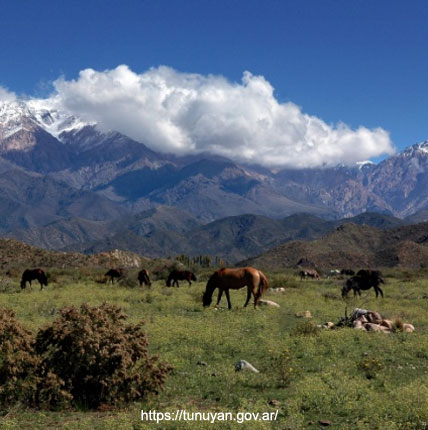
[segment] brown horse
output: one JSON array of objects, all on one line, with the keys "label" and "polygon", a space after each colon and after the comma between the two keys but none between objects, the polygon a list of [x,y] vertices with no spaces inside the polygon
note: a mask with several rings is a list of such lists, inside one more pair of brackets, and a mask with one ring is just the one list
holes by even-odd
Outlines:
[{"label": "brown horse", "polygon": [[138,280],[141,287],[144,284],[150,287],[151,286],[151,282],[149,277],[149,273],[148,270],[144,269],[142,269],[138,274]]},{"label": "brown horse", "polygon": [[31,282],[36,279],[40,282],[41,290],[43,290],[43,286],[47,286],[48,284],[47,276],[43,270],[39,268],[35,269],[27,269],[23,272],[21,280],[21,289],[25,289],[26,288],[26,284],[28,281],[31,287]]},{"label": "brown horse", "polygon": [[313,279],[319,280],[320,278],[319,274],[318,273],[315,269],[303,269],[305,270],[301,270],[299,273],[301,280],[305,279],[309,277]]},{"label": "brown horse", "polygon": [[176,285],[178,288],[179,286],[178,280],[187,280],[189,284],[190,287],[191,285],[191,280],[196,281],[196,277],[192,272],[188,271],[183,271],[173,270],[169,275],[167,279],[166,284],[169,288],[171,286],[171,282],[172,282],[172,286]]},{"label": "brown horse", "polygon": [[269,285],[266,276],[260,271],[251,267],[246,267],[242,268],[223,268],[216,271],[208,280],[203,297],[203,307],[210,306],[215,288],[219,289],[217,305],[219,305],[223,292],[225,292],[228,304],[228,308],[231,309],[231,304],[229,292],[229,289],[239,289],[247,286],[247,298],[244,307],[248,305],[252,293],[254,297],[254,308],[256,308],[260,298]]},{"label": "brown horse", "polygon": [[106,272],[104,276],[110,278],[110,280],[112,284],[114,283],[114,279],[119,279],[123,276],[124,272],[125,271],[121,268],[115,269],[113,268]]}]

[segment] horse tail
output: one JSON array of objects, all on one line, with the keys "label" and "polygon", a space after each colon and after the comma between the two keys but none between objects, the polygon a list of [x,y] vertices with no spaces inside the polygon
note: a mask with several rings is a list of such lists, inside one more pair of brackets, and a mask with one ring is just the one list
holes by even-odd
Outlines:
[{"label": "horse tail", "polygon": [[269,283],[267,278],[262,271],[258,271],[260,278],[258,292],[260,297],[263,293],[263,292],[269,288]]}]

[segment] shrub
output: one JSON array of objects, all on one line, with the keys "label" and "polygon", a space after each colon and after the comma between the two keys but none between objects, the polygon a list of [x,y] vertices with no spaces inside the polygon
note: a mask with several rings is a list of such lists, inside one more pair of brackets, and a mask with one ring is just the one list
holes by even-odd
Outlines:
[{"label": "shrub", "polygon": [[294,331],[295,334],[298,335],[311,336],[318,335],[320,331],[320,328],[315,325],[312,321],[304,321],[299,324],[296,327]]},{"label": "shrub", "polygon": [[291,366],[291,354],[288,349],[284,349],[272,357],[272,366],[276,371],[279,379],[279,383],[281,387],[286,388],[290,383],[293,375],[294,370]]},{"label": "shrub", "polygon": [[29,404],[33,403],[37,380],[35,374],[35,370],[38,364],[38,358],[35,353],[33,346],[33,339],[31,333],[22,327],[15,317],[15,313],[11,310],[0,307],[0,403],[3,407],[16,402],[21,402]]},{"label": "shrub", "polygon": [[38,331],[34,348],[41,358],[40,371],[49,385],[38,391],[43,395],[40,402],[46,406],[57,407],[72,400],[72,404],[96,409],[102,405],[112,405],[121,404],[140,399],[149,393],[157,393],[162,387],[171,368],[165,363],[159,362],[157,357],[148,355],[148,341],[142,329],[142,322],[137,325],[128,325],[124,323],[126,317],[117,306],[106,304],[94,308],[84,304],[79,309],[72,307],[62,309],[60,317],[49,327]]},{"label": "shrub", "polygon": [[366,358],[357,363],[357,365],[358,369],[362,370],[364,372],[367,379],[371,379],[375,378],[378,372],[383,369],[383,364],[376,358]]}]

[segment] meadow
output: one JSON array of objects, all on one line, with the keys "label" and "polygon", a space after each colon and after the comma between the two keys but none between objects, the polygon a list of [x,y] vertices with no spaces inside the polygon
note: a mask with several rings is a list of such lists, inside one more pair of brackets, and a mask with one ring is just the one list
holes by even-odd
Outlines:
[{"label": "meadow", "polygon": [[[173,369],[163,391],[126,408],[100,411],[73,410],[57,412],[30,410],[19,404],[4,412],[0,419],[0,429],[140,429],[151,428],[174,429],[233,429],[237,428],[262,429],[320,429],[319,420],[328,421],[333,429],[428,429],[428,273],[385,270],[384,299],[376,299],[372,290],[360,299],[348,299],[348,313],[356,306],[377,311],[389,318],[399,317],[415,326],[415,333],[369,333],[347,328],[326,330],[316,326],[328,321],[336,322],[344,316],[345,304],[339,295],[343,280],[331,279],[300,281],[295,272],[267,273],[273,288],[285,287],[283,294],[268,291],[263,298],[277,302],[281,307],[242,308],[246,294],[243,290],[231,292],[233,310],[227,311],[225,296],[220,307],[202,308],[201,299],[210,270],[199,272],[198,281],[190,287],[184,282],[177,288],[168,288],[162,280],[155,281],[150,288],[141,288],[131,283],[110,285],[96,282],[97,274],[87,270],[77,274],[65,269],[52,271],[50,285],[42,292],[36,283],[32,289],[20,290],[18,278],[0,281],[0,305],[14,310],[18,319],[33,332],[57,318],[59,309],[69,305],[112,303],[119,305],[127,315],[130,322],[144,321],[150,344],[148,349],[172,365]],[[278,412],[276,421],[216,422],[195,421],[190,423],[173,421],[156,424],[140,420],[140,410],[203,412]],[[261,373],[247,371],[235,372],[235,364],[241,359],[251,362]],[[295,313],[311,311],[311,319],[296,318]]]}]

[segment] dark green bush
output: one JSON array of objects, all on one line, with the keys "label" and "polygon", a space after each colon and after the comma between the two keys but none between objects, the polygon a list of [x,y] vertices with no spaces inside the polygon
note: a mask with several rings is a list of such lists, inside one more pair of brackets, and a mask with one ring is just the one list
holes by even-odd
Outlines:
[{"label": "dark green bush", "polygon": [[33,404],[37,381],[35,373],[39,360],[34,351],[33,344],[33,338],[30,332],[23,328],[15,317],[15,313],[11,310],[0,307],[0,405],[6,406],[16,402],[22,402],[28,404]]},{"label": "dark green bush", "polygon": [[[62,309],[61,315],[51,326],[39,331],[35,344],[36,352],[40,355],[42,367],[52,372],[64,386],[61,390],[71,394],[73,404],[95,409],[104,404],[112,405],[123,404],[143,398],[147,393],[157,393],[162,387],[171,368],[165,363],[159,362],[157,357],[150,356],[147,349],[148,343],[146,335],[142,330],[142,323],[135,325],[124,324],[126,317],[117,306],[106,304],[94,308],[84,304],[79,309],[72,307]],[[54,402],[66,400],[56,392],[54,396]]]},{"label": "dark green bush", "polygon": [[117,306],[106,304],[94,308],[84,304],[79,308],[71,307],[62,309],[59,317],[48,327],[40,329],[35,339],[30,332],[21,327],[15,316],[14,312],[0,307],[0,406],[5,407],[18,402],[31,407],[54,409],[61,409],[79,406],[92,409],[102,407],[120,405],[141,399],[150,393],[156,393],[163,387],[171,367],[148,353],[148,340],[142,329],[143,322],[135,325],[125,323],[126,317]]}]

